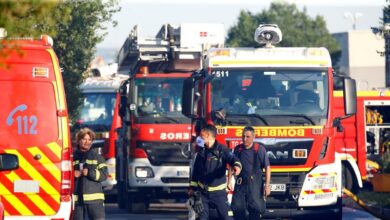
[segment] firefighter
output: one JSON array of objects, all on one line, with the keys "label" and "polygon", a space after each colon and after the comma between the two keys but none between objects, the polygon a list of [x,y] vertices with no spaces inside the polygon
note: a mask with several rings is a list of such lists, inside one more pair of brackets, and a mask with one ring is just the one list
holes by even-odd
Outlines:
[{"label": "firefighter", "polygon": [[205,220],[209,219],[211,208],[215,208],[219,216],[219,219],[232,220],[232,211],[231,211],[228,203],[226,187],[226,176],[227,164],[230,165],[235,173],[239,174],[241,170],[241,164],[229,149],[215,140],[217,131],[215,126],[211,125],[207,125],[202,128],[200,137],[203,139],[198,143],[204,143],[204,147],[200,145],[200,149],[197,155],[194,164],[190,185],[189,195],[195,197],[194,201],[194,209],[197,214],[199,220]]},{"label": "firefighter", "polygon": [[95,133],[88,128],[83,128],[76,134],[77,149],[74,155],[74,193],[75,205],[74,216],[74,220],[83,220],[87,214],[89,220],[105,220],[104,197],[101,182],[107,179],[108,171],[104,158],[91,148],[93,140],[95,139]]},{"label": "firefighter", "polygon": [[[270,164],[264,146],[254,142],[255,132],[252,127],[245,127],[242,134],[242,144],[238,145],[234,150],[234,154],[239,158],[242,164],[242,170],[241,174],[237,175],[234,190],[232,201],[232,209],[234,213],[234,219],[239,220],[246,220],[244,219],[255,220],[260,219],[261,215],[265,212],[265,197],[270,194],[270,178],[271,180]],[[265,184],[263,185],[262,171],[264,168],[266,173],[265,178]],[[249,215],[247,219],[247,212],[249,212]]]}]

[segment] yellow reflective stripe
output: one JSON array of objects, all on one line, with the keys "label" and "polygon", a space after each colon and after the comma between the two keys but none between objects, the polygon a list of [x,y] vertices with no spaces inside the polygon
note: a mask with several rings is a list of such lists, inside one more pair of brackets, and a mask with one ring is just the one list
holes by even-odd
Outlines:
[{"label": "yellow reflective stripe", "polygon": [[102,193],[95,193],[91,194],[84,194],[83,197],[84,201],[100,200],[104,200],[104,194]]},{"label": "yellow reflective stripe", "polygon": [[59,193],[32,165],[16,150],[11,149],[13,150],[6,150],[5,149],[6,153],[16,154],[18,158],[20,163],[19,164],[19,168],[23,169],[31,178],[39,182],[40,187],[49,195],[59,204]]},{"label": "yellow reflective stripe", "polygon": [[86,160],[86,162],[87,164],[96,165],[98,164],[98,161],[96,160]]},{"label": "yellow reflective stripe", "polygon": [[[59,64],[56,56],[54,51],[52,48],[48,49],[46,50],[48,51],[50,55],[53,63],[53,67],[56,80],[55,82],[51,82],[54,84],[54,88],[56,95],[56,100],[57,106],[59,110],[67,111],[66,109],[66,105],[65,103],[66,101],[62,79],[62,76],[59,70]],[[69,142],[68,135],[69,137],[68,128],[68,117],[58,117],[59,129],[59,140],[63,140],[63,145],[64,149],[68,149],[69,148],[68,144]]]},{"label": "yellow reflective stripe", "polygon": [[50,142],[52,143],[48,143],[47,145],[50,150],[56,155],[58,159],[61,159],[61,147],[55,142]]},{"label": "yellow reflective stripe", "polygon": [[49,206],[39,195],[35,194],[33,195],[27,195],[37,206],[45,215],[53,215],[57,212],[53,210],[52,207]]},{"label": "yellow reflective stripe", "polygon": [[41,159],[39,161],[43,167],[50,172],[55,179],[59,182],[60,182],[61,176],[61,170],[51,161],[49,159],[38,147],[32,147],[27,149],[32,155],[33,156],[40,154],[41,155]]},{"label": "yellow reflective stripe", "polygon": [[226,189],[226,185],[227,186],[225,182],[224,184],[222,184],[218,186],[212,187],[208,187],[208,191],[210,192],[215,191],[222,190]]},{"label": "yellow reflective stripe", "polygon": [[193,181],[191,181],[190,184],[190,186],[195,186],[196,187],[200,185],[196,182],[194,181]]},{"label": "yellow reflective stripe", "polygon": [[[26,193],[24,194],[35,204],[36,204],[39,209],[46,215],[52,215],[56,213],[46,202],[40,196],[36,194],[32,194]],[[19,180],[21,179],[15,172],[11,172],[8,174],[6,174],[6,177],[12,182],[14,182],[15,180]]]},{"label": "yellow reflective stripe", "polygon": [[99,180],[100,176],[100,171],[97,169],[95,169],[96,177],[95,176],[96,181]]},{"label": "yellow reflective stripe", "polygon": [[233,211],[228,211],[228,216],[233,216]]},{"label": "yellow reflective stripe", "polygon": [[108,166],[104,163],[100,164],[97,166],[97,169],[100,169],[104,167],[106,167]]},{"label": "yellow reflective stripe", "polygon": [[77,165],[81,162],[78,160],[74,161],[73,160],[73,165]]},{"label": "yellow reflective stripe", "polygon": [[76,203],[78,200],[78,195],[73,194],[73,199]]},{"label": "yellow reflective stripe", "polygon": [[[211,192],[214,191],[222,190],[226,189],[227,184],[225,183],[222,184],[218,186],[210,187],[211,186],[207,187],[207,191]],[[203,185],[201,182],[198,182],[199,186],[203,189],[205,189],[204,183]]]},{"label": "yellow reflective stripe", "polygon": [[8,201],[13,207],[17,207],[17,209],[21,214],[22,215],[33,215],[33,214],[18,198],[8,190],[5,186],[0,183],[0,192],[3,196],[2,197],[3,199]]}]

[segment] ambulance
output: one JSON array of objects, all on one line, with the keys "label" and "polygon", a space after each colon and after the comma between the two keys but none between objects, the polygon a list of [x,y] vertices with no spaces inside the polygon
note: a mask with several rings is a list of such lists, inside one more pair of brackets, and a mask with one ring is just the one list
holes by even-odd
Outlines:
[{"label": "ambulance", "polygon": [[52,47],[53,41],[49,36],[44,35],[39,39],[1,39],[0,50],[0,100],[1,104],[0,115],[1,124],[0,129],[0,199],[4,206],[5,219],[49,219],[70,219],[72,210],[72,199],[71,194],[73,189],[72,160],[72,150],[70,142],[70,133],[68,123],[68,115],[63,82],[58,59]]}]

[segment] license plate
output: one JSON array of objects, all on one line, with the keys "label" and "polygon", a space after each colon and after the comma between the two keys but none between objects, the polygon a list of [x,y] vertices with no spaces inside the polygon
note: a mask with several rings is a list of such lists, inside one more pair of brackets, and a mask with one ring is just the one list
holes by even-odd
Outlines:
[{"label": "license plate", "polygon": [[188,171],[177,171],[177,176],[182,177],[188,177],[189,175]]},{"label": "license plate", "polygon": [[270,190],[273,192],[285,192],[286,190],[286,184],[270,184]]}]

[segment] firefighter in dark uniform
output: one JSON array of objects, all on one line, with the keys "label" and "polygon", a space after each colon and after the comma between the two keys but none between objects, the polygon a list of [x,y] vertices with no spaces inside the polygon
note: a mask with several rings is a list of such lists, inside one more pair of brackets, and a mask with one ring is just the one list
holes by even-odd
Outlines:
[{"label": "firefighter in dark uniform", "polygon": [[83,128],[77,133],[76,138],[78,146],[74,154],[74,179],[75,183],[73,196],[75,201],[74,220],[83,220],[88,214],[88,219],[93,220],[105,220],[104,197],[101,182],[106,180],[108,173],[107,166],[105,163],[105,159],[95,150],[91,149],[92,143],[95,137],[95,135],[93,131],[87,128]]},{"label": "firefighter in dark uniform", "polygon": [[[239,145],[234,149],[234,153],[240,160],[242,164],[242,171],[236,178],[233,197],[231,206],[234,213],[234,219],[237,220],[246,220],[244,219],[255,220],[260,219],[262,214],[265,212],[265,197],[270,194],[270,181],[271,177],[270,164],[264,146],[254,142],[255,132],[252,127],[245,127],[242,134],[242,139],[243,143]],[[263,186],[262,173],[263,168],[265,171],[265,183]],[[246,215],[249,211],[249,216]]]},{"label": "firefighter in dark uniform", "polygon": [[239,161],[227,147],[219,143],[215,140],[216,136],[216,128],[212,125],[207,125],[202,128],[200,136],[204,142],[204,147],[199,150],[195,160],[191,177],[189,195],[197,195],[197,199],[195,201],[194,209],[197,214],[199,220],[205,220],[209,219],[210,212],[210,206],[215,207],[218,213],[219,219],[232,220],[232,216],[233,214],[228,203],[226,187],[227,187],[226,176],[227,164],[229,164],[236,174],[239,174],[241,170],[241,164]]}]

